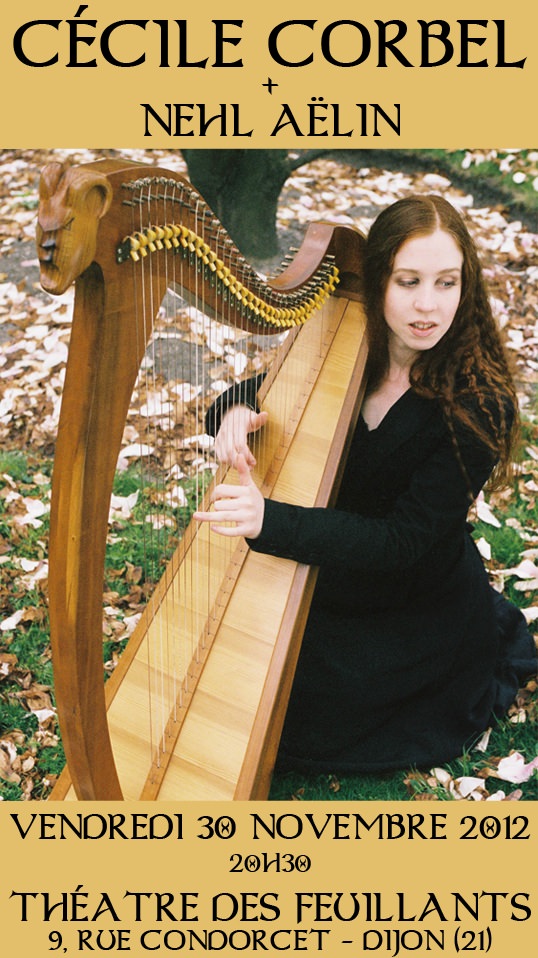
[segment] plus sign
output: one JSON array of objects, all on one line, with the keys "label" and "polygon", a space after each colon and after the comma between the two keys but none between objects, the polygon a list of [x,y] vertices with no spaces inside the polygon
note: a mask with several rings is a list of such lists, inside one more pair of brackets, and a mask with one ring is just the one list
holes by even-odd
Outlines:
[{"label": "plus sign", "polygon": [[267,81],[267,82],[261,85],[264,87],[267,87],[269,94],[272,94],[272,91],[273,87],[277,87],[279,85],[275,82],[273,82],[269,77]]}]

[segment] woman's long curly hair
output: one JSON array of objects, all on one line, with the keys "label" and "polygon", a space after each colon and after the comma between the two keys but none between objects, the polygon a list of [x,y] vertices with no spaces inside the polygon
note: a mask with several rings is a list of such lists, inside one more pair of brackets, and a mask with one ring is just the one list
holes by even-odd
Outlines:
[{"label": "woman's long curly hair", "polygon": [[436,194],[401,199],[380,213],[370,230],[365,251],[364,271],[369,353],[367,371],[369,392],[381,384],[389,370],[389,330],[384,318],[384,298],[396,254],[405,241],[413,237],[431,234],[440,228],[452,236],[463,254],[461,297],[453,322],[441,340],[431,349],[418,352],[410,371],[410,385],[420,396],[440,400],[449,429],[454,437],[454,426],[458,423],[471,430],[494,454],[496,465],[489,486],[499,486],[509,481],[514,448],[518,431],[517,398],[500,333],[493,316],[476,248],[461,216],[448,201]]}]

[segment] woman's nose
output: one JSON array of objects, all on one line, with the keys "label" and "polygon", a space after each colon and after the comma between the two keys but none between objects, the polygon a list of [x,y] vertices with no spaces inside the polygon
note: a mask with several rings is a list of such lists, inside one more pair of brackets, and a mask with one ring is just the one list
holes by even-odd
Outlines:
[{"label": "woman's nose", "polygon": [[436,309],[436,305],[434,291],[423,287],[422,289],[417,292],[414,303],[416,309],[422,312],[430,312]]}]

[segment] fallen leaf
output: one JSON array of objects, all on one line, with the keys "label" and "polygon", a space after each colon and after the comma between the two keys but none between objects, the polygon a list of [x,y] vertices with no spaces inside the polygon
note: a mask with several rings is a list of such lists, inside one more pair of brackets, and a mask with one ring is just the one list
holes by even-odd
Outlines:
[{"label": "fallen leaf", "polygon": [[528,781],[538,768],[538,756],[528,763],[526,763],[523,755],[518,752],[513,752],[512,754],[500,760],[496,770],[492,773],[495,777],[514,784],[520,784]]}]

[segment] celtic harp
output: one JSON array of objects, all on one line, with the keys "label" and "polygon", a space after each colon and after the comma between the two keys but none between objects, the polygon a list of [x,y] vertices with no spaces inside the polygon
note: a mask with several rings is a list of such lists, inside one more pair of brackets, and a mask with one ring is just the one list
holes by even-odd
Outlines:
[{"label": "celtic harp", "polygon": [[[251,552],[244,540],[224,538],[185,519],[183,481],[196,500],[209,495],[204,479],[234,482],[234,471],[218,467],[203,427],[203,411],[224,385],[223,370],[231,370],[231,382],[256,370],[265,372],[258,399],[270,418],[259,434],[255,478],[265,495],[307,505],[331,505],[360,405],[365,352],[361,283],[362,235],[351,228],[320,223],[309,226],[300,249],[272,279],[265,280],[247,263],[192,185],[177,173],[108,158],[79,167],[51,164],[42,172],[37,238],[43,288],[60,294],[75,280],[74,312],[54,463],[49,560],[49,607],[55,693],[67,765],[50,797],[56,800],[197,800],[266,798],[317,570]],[[126,445],[132,455],[141,493],[149,503],[148,516],[125,519],[134,532],[149,531],[144,590],[151,592],[110,679],[103,679],[103,588],[106,552],[115,539],[110,520],[116,471]],[[270,343],[271,361],[261,358],[263,342]],[[164,418],[172,423],[163,447]],[[186,351],[193,368],[182,363]]]}]

